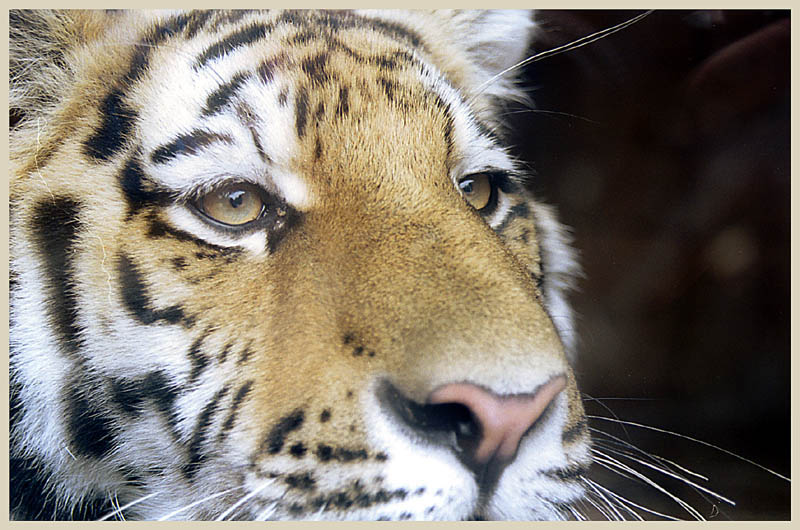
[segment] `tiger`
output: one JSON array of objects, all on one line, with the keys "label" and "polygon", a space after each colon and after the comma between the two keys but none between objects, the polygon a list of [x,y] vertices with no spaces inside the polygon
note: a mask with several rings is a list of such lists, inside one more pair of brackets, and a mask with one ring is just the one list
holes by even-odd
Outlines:
[{"label": "tiger", "polygon": [[11,10],[10,15],[10,298],[9,302],[10,518],[18,520],[552,520],[575,519],[592,461],[592,442],[573,367],[577,348],[569,294],[581,273],[571,237],[554,210],[531,193],[532,172],[512,152],[504,111],[529,97],[514,76],[538,27],[531,11],[136,10],[78,11]]}]

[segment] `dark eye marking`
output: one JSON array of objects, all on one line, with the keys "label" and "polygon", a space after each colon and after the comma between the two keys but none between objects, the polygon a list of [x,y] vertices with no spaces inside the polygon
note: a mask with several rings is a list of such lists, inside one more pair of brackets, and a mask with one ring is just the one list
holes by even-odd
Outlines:
[{"label": "dark eye marking", "polygon": [[151,155],[151,159],[153,163],[162,164],[167,162],[180,155],[192,155],[196,154],[204,148],[210,145],[221,142],[229,144],[234,144],[233,138],[228,135],[211,132],[206,130],[198,129],[184,135],[179,136],[169,143],[161,146],[154,150]]}]

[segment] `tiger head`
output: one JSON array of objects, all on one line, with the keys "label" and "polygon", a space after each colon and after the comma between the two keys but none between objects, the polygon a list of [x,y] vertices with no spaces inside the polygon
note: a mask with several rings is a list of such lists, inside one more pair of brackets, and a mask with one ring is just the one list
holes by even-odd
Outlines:
[{"label": "tiger head", "polygon": [[586,422],[570,362],[574,346],[571,314],[564,295],[578,269],[553,211],[530,196],[520,166],[507,151],[502,128],[503,102],[522,96],[504,71],[524,58],[533,25],[529,14],[513,12],[12,12],[11,171],[11,514],[18,518],[119,517],[153,519],[568,519],[590,460]]}]

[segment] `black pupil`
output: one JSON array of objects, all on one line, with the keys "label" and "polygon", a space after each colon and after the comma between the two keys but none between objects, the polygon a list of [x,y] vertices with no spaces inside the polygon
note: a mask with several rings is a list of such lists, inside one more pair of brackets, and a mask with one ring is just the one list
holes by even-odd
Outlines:
[{"label": "black pupil", "polygon": [[461,182],[460,186],[462,191],[467,194],[469,194],[473,192],[474,180],[470,179],[469,180],[465,180]]},{"label": "black pupil", "polygon": [[229,193],[229,201],[231,206],[235,209],[241,206],[244,200],[244,196],[246,192],[243,190],[236,190]]}]

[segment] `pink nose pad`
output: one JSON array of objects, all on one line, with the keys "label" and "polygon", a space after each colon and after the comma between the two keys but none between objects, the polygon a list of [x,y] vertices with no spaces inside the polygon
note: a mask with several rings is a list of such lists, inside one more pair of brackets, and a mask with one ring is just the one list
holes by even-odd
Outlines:
[{"label": "pink nose pad", "polygon": [[493,459],[504,463],[513,459],[522,438],[526,432],[541,415],[550,402],[566,387],[566,380],[562,375],[551,380],[542,386],[533,394],[522,394],[506,396],[499,396],[472,384],[466,383],[448,384],[437,389],[428,397],[428,403],[433,404],[457,403],[467,407],[479,425],[481,430],[479,442],[472,456],[477,463],[484,464]]}]

